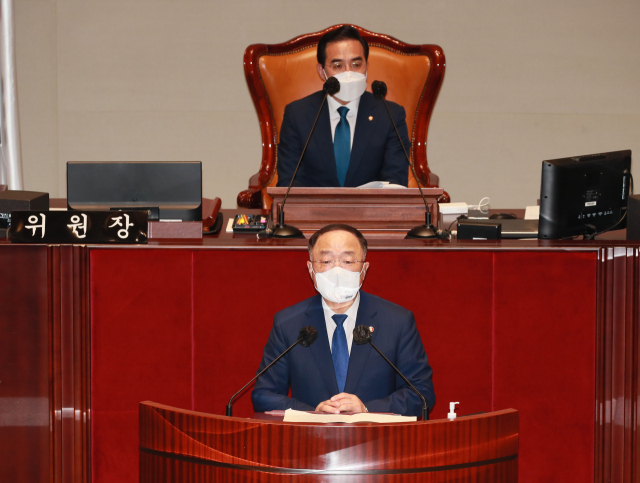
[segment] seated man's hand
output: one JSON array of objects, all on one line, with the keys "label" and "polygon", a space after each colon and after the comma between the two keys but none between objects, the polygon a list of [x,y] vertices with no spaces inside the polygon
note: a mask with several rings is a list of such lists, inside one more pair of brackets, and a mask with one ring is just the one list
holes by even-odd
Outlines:
[{"label": "seated man's hand", "polygon": [[354,395],[346,393],[341,393],[334,396],[329,400],[321,402],[317,407],[315,411],[336,414],[343,412],[366,412],[366,408],[360,399]]}]

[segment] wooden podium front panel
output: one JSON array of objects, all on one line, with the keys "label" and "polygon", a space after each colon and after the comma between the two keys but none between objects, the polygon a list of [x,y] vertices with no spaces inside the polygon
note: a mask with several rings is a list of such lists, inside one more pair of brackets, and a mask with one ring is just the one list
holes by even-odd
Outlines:
[{"label": "wooden podium front panel", "polygon": [[443,482],[468,481],[497,483],[518,481],[518,411],[508,410],[457,419],[413,423],[333,425],[285,423],[240,419],[193,412],[147,402],[140,404],[140,483],[157,481],[190,483],[259,481],[332,482]]},{"label": "wooden podium front panel", "polygon": [[[433,370],[437,401],[432,417],[445,417],[449,401],[461,401],[459,415],[508,407],[522,408],[521,428],[527,450],[520,453],[521,481],[534,483],[548,480],[571,481],[573,473],[593,469],[595,432],[593,412],[596,389],[594,339],[596,312],[594,308],[597,252],[477,250],[372,250],[367,254],[371,266],[363,289],[412,310]],[[136,408],[149,395],[165,403],[221,415],[230,396],[255,374],[276,311],[315,294],[305,266],[308,255],[305,248],[268,250],[147,249],[92,249],[92,422],[93,482],[134,482],[137,474]],[[249,390],[234,405],[234,414],[245,418],[252,415]],[[581,338],[573,337],[571,351],[562,350],[568,330],[581,332]],[[563,370],[581,377],[563,379],[557,375]],[[548,308],[567,307],[566,311],[548,312]]]},{"label": "wooden podium front panel", "polygon": [[[425,205],[418,188],[396,189],[326,188],[291,188],[285,206],[285,223],[299,228],[307,237],[327,224],[336,223],[343,223],[351,225],[359,229],[367,236],[405,236],[407,231],[414,227],[425,223]],[[432,223],[437,225],[438,215],[438,199],[443,193],[442,188],[422,188],[431,214]],[[278,223],[278,215],[288,188],[268,188],[267,193],[274,198],[271,211],[273,225]]]}]

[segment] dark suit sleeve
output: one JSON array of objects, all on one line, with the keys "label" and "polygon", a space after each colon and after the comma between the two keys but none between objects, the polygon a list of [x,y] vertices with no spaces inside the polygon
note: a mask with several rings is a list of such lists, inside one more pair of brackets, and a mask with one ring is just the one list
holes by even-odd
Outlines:
[{"label": "dark suit sleeve", "polygon": [[[277,166],[278,178],[277,187],[287,187],[289,184],[293,175],[304,145],[305,140],[301,138],[298,128],[299,124],[295,118],[295,111],[289,103],[285,108],[282,125],[281,124],[280,140],[277,151],[278,155],[278,161]],[[298,172],[293,186],[306,186],[305,181]]]},{"label": "dark suit sleeve", "polygon": [[[316,409],[306,404],[288,396],[290,383],[289,376],[290,372],[288,356],[285,356],[257,380],[251,395],[253,406],[256,412],[291,409],[307,411]],[[263,352],[263,358],[258,371],[259,372],[289,347],[296,339],[287,341],[281,327],[276,318],[267,343]]]},{"label": "dark suit sleeve", "polygon": [[[425,398],[428,406],[432,408],[435,403],[435,395],[432,380],[432,371],[419,334],[417,330],[413,314],[409,311],[408,318],[405,322],[397,343],[396,366]],[[396,381],[396,390],[387,397],[363,402],[370,412],[390,412],[405,415],[422,415],[422,401],[398,375]]]},{"label": "dark suit sleeve", "polygon": [[[389,127],[384,158],[384,161],[380,175],[380,180],[405,186],[408,186],[408,178],[409,168],[403,147],[391,122],[389,122]],[[393,103],[388,103],[392,115],[401,137],[407,154],[410,154],[411,145],[408,136],[408,131],[406,121],[406,113],[403,107]]]}]

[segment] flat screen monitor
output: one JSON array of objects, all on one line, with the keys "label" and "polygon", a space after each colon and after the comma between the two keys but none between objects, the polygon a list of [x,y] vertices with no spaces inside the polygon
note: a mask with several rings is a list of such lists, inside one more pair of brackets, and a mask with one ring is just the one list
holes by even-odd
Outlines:
[{"label": "flat screen monitor", "polygon": [[618,229],[626,227],[625,218],[631,178],[631,150],[619,151],[542,161],[542,169],[538,239],[555,239],[575,237],[582,235],[589,238],[613,228]]},{"label": "flat screen monitor", "polygon": [[202,221],[202,169],[201,162],[67,162],[67,202],[69,210],[129,210],[136,209],[149,210],[149,220],[180,221]]}]

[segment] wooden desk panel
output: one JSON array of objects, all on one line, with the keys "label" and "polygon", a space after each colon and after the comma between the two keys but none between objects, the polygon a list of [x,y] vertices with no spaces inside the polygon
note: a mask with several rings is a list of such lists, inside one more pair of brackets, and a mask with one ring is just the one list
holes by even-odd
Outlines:
[{"label": "wooden desk panel", "polygon": [[0,468],[3,480],[17,482],[48,481],[49,456],[55,442],[50,439],[50,409],[49,344],[50,331],[49,322],[49,281],[48,266],[49,254],[46,246],[22,246],[16,247],[0,246]]},{"label": "wooden desk panel", "polygon": [[438,420],[411,423],[334,425],[288,423],[230,418],[179,409],[144,401],[140,406],[140,482],[240,482],[250,481],[273,482],[431,482],[473,481],[480,483],[518,482],[518,412],[511,409],[481,415],[459,418],[454,421]]},{"label": "wooden desk panel", "polygon": [[[317,230],[331,223],[346,223],[359,229],[369,240],[373,238],[404,238],[409,230],[425,223],[425,200],[429,208],[433,225],[437,224],[438,216],[438,201],[444,193],[441,188],[422,188],[423,199],[418,188],[386,189],[340,188],[312,188],[292,187],[285,205],[285,223],[300,229],[308,239]],[[288,188],[271,187],[267,189],[267,194],[273,197],[273,203],[271,207],[271,218],[273,226],[278,224],[280,210]]]},{"label": "wooden desk panel", "polygon": [[[637,432],[639,371],[638,352],[638,244],[623,242],[463,242],[380,240],[371,243],[370,261],[376,261],[364,288],[406,306],[420,300],[423,309],[416,310],[416,318],[429,324],[421,334],[434,367],[438,412],[459,394],[464,401],[463,414],[475,406],[489,411],[492,405],[519,407],[515,404],[503,404],[509,396],[501,387],[518,389],[519,396],[534,407],[538,396],[534,383],[529,394],[520,393],[516,378],[519,369],[500,362],[509,352],[495,352],[496,357],[471,365],[472,357],[463,351],[445,361],[440,354],[442,342],[501,346],[528,357],[529,370],[537,365],[530,360],[531,350],[517,351],[520,343],[507,331],[519,309],[516,303],[529,284],[539,287],[540,304],[528,304],[524,327],[536,328],[535,320],[547,321],[542,302],[564,306],[568,299],[574,306],[565,316],[583,324],[582,337],[595,333],[593,355],[578,351],[579,357],[592,357],[594,381],[587,371],[580,371],[575,382],[583,392],[593,390],[587,401],[577,397],[579,410],[555,411],[549,403],[563,400],[560,394],[550,392],[538,413],[521,408],[522,449],[520,462],[522,482],[561,477],[562,481],[639,482],[640,443]],[[257,241],[254,237],[223,234],[185,245],[160,242],[144,247],[22,247],[0,243],[3,272],[0,289],[26,304],[24,320],[33,315],[35,334],[47,334],[47,364],[37,363],[33,372],[20,367],[15,379],[48,380],[50,408],[49,444],[28,445],[31,460],[49,461],[55,481],[89,481],[92,463],[88,447],[92,437],[93,450],[116,468],[121,447],[136,448],[136,437],[123,434],[113,440],[96,440],[89,430],[92,387],[104,389],[103,383],[91,378],[88,360],[90,344],[99,344],[101,339],[89,338],[90,312],[98,324],[107,313],[100,308],[103,302],[89,301],[88,290],[117,292],[108,275],[123,267],[135,275],[155,253],[162,268],[155,276],[160,286],[172,283],[177,273],[170,260],[193,271],[188,283],[173,283],[192,303],[193,327],[213,335],[219,303],[229,303],[235,288],[244,293],[264,293],[258,274],[268,272],[274,281],[282,274],[295,275],[295,265],[305,259],[305,241]],[[182,390],[177,386],[172,397],[193,401],[195,409],[223,413],[215,399],[228,400],[225,387],[216,395],[209,365],[216,351],[203,351],[208,345],[194,333],[195,348],[192,374]],[[263,330],[268,331],[275,310],[314,291],[302,274],[282,298],[274,297],[270,288],[260,322]],[[170,392],[161,370],[141,381],[133,377],[139,368],[133,365],[125,381],[110,398],[135,401],[147,399],[134,393],[143,383]],[[526,448],[549,414],[548,428],[560,427],[558,434],[569,442],[549,456],[542,447]],[[165,299],[139,285],[132,299],[142,303],[139,314],[159,314]],[[16,322],[8,311],[0,311],[3,343],[12,347],[29,338],[22,331],[4,332]],[[23,250],[48,255],[29,258],[40,278],[32,280],[19,263],[12,263]],[[544,289],[540,276],[549,267],[562,267],[553,282],[567,293]],[[34,474],[12,459],[10,468],[25,481],[45,481],[44,473]],[[33,427],[23,426],[11,430],[0,426],[0,440],[15,430],[15,441],[25,441]],[[25,385],[9,393],[2,376],[0,397],[30,396]],[[242,353],[249,374],[260,356],[251,349]],[[219,266],[244,277],[235,283],[214,270]],[[122,467],[123,481],[136,481],[137,469]],[[454,383],[461,372],[477,382],[456,388]],[[566,344],[572,352],[590,342],[585,338]],[[529,257],[528,269],[504,270]],[[540,353],[546,364],[558,372],[566,366],[549,364],[548,353]],[[245,376],[244,372],[223,382],[230,387]],[[450,324],[451,320],[468,322],[465,332]],[[123,323],[136,324],[124,313],[113,318]],[[503,322],[492,326],[488,339],[484,320]],[[94,355],[100,362],[109,349],[106,345]],[[571,259],[583,266],[578,270],[563,265]],[[243,258],[248,270],[232,271]],[[466,295],[466,303],[453,300],[453,293]],[[148,348],[142,339],[129,352]],[[539,347],[541,341],[527,336],[524,341]],[[450,260],[458,261],[456,270],[446,270]],[[100,270],[93,262],[95,256],[105,262]],[[249,398],[246,394],[238,404],[239,411]],[[596,307],[577,303],[583,298]],[[588,426],[590,434],[584,439],[584,425]],[[36,288],[36,302],[28,295]],[[563,383],[561,376],[554,374],[553,380]],[[564,347],[552,348],[561,356]],[[547,473],[531,473],[531,467]],[[105,481],[98,473],[93,481]],[[25,279],[21,286],[11,280]],[[489,376],[493,385],[486,391]],[[265,342],[257,338],[256,348]],[[33,351],[40,357],[44,349]]]}]

